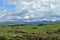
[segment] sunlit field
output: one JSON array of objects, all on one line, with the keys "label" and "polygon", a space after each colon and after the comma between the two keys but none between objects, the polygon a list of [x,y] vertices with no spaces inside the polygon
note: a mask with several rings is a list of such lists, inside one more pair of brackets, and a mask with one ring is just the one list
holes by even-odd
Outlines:
[{"label": "sunlit field", "polygon": [[17,24],[13,25],[6,25],[0,24],[0,40],[60,40],[60,23],[51,23],[49,24],[44,24],[32,25],[28,25],[24,24],[16,25]]}]

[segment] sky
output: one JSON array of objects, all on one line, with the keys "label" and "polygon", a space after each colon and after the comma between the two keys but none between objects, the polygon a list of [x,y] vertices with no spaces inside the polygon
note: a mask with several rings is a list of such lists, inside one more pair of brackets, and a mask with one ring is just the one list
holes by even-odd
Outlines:
[{"label": "sky", "polygon": [[0,0],[0,22],[9,21],[21,21],[19,20],[26,22],[31,22],[44,21],[44,20],[47,21],[53,21],[54,22],[60,20],[60,0]]},{"label": "sky", "polygon": [[3,0],[0,0],[0,8],[4,9],[3,10],[7,8],[11,10],[13,10],[15,6],[12,4],[8,4],[3,2]]}]

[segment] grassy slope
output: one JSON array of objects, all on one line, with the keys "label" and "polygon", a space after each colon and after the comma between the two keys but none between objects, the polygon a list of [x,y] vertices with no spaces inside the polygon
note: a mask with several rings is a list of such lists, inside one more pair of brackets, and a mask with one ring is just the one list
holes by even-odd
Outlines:
[{"label": "grassy slope", "polygon": [[[6,25],[0,25],[0,36],[4,36],[8,37],[14,34],[18,36],[22,36],[22,34],[20,33],[10,33],[12,32],[8,33],[8,31],[11,30],[17,30],[25,32],[27,32],[28,34],[35,33],[39,34],[38,33],[40,34],[44,34],[48,31],[53,33],[55,31],[59,29],[60,29],[60,23],[50,23],[52,24],[43,25],[43,26],[31,25],[20,26],[14,27],[9,27]],[[33,27],[37,27],[37,29],[32,29]]]}]

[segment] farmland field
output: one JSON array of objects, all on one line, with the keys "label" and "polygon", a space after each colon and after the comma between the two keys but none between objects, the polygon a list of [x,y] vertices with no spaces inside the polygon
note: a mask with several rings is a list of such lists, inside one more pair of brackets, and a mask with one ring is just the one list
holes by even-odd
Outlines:
[{"label": "farmland field", "polygon": [[45,24],[31,25],[22,24],[16,25],[17,24],[13,25],[8,25],[0,24],[0,40],[60,40],[60,23],[53,23],[49,24]]}]

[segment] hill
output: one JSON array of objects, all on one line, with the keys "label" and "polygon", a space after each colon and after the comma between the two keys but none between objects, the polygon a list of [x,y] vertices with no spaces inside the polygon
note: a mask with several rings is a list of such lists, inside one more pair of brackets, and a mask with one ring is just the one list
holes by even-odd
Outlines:
[{"label": "hill", "polygon": [[3,25],[5,24],[0,24],[0,39],[3,40],[60,40],[60,23],[56,23],[58,22],[55,23],[45,24],[31,25],[21,24],[17,24],[13,25],[15,24],[11,25],[5,25],[7,24]]}]

